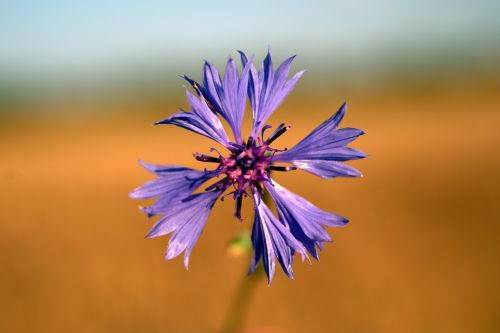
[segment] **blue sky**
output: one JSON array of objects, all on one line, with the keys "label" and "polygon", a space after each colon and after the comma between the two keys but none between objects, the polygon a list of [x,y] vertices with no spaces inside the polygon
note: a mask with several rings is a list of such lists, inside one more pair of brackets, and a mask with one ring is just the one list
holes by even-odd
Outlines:
[{"label": "blue sky", "polygon": [[298,53],[302,59],[328,61],[329,57],[334,56],[365,60],[376,54],[403,51],[407,46],[417,49],[445,41],[460,43],[461,41],[493,38],[500,33],[500,1],[429,1],[380,0],[364,1],[359,0],[323,1],[136,1],[71,1],[3,0],[0,4],[0,69],[41,72],[62,69],[98,70],[103,67],[117,64],[159,62],[180,63],[184,61],[199,63],[202,58],[216,59],[242,49],[262,55],[269,44],[278,55]]}]

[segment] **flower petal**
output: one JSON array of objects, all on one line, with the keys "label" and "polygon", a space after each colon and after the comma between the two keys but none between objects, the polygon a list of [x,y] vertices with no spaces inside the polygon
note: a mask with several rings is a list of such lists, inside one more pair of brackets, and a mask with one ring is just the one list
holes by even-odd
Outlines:
[{"label": "flower petal", "polygon": [[249,272],[253,272],[257,266],[261,257],[262,259],[265,271],[268,277],[268,283],[270,284],[273,278],[275,271],[275,258],[277,258],[283,270],[289,278],[293,278],[293,269],[292,271],[293,258],[295,251],[301,253],[303,258],[306,256],[306,251],[302,244],[296,240],[290,232],[273,214],[264,202],[259,198],[259,194],[254,194],[255,210],[255,215],[253,228],[251,236],[254,250],[253,256]]},{"label": "flower petal", "polygon": [[292,163],[298,168],[323,178],[346,177],[360,177],[363,175],[356,169],[348,165],[336,161],[328,160],[294,160]]},{"label": "flower petal", "polygon": [[188,168],[172,165],[154,165],[145,163],[141,161],[140,163],[143,167],[159,176],[159,178],[150,181],[132,191],[129,196],[134,199],[145,199],[158,197],[158,200],[150,207],[143,207],[142,210],[146,212],[150,217],[167,211],[173,207],[173,202],[179,198],[184,198],[188,196],[207,180],[215,176],[215,172],[205,171],[200,171]]},{"label": "flower petal", "polygon": [[316,249],[316,245],[320,246],[324,242],[332,241],[323,226],[335,227],[347,225],[348,220],[338,215],[320,209],[302,197],[282,187],[277,182],[273,181],[273,184],[268,183],[264,184],[275,202],[280,221],[289,229],[295,239],[301,243],[315,259],[318,259],[318,254]]},{"label": "flower petal", "polygon": [[209,214],[216,200],[221,192],[218,191],[193,194],[181,200],[176,200],[172,208],[166,212],[164,216],[159,219],[148,234],[147,237],[156,237],[165,235],[173,232],[173,234],[169,241],[166,254],[166,259],[169,260],[177,256],[184,251],[184,264],[186,268],[188,267],[189,257],[192,250],[202,232]]},{"label": "flower petal", "polygon": [[352,167],[340,163],[340,161],[347,161],[366,157],[366,154],[358,150],[344,146],[365,133],[363,131],[353,128],[336,129],[343,118],[346,110],[346,105],[344,102],[339,111],[315,129],[299,143],[290,149],[274,156],[273,161],[290,163],[304,170],[324,178],[341,177],[356,177],[361,176],[361,173]]},{"label": "flower petal", "polygon": [[[233,132],[236,142],[240,144],[243,142],[241,133],[241,129],[244,116],[246,100],[246,94],[249,76],[250,64],[243,66],[241,77],[238,77],[238,72],[235,64],[232,58],[228,58],[223,82],[216,68],[208,62],[205,63],[204,68],[203,86],[196,86],[200,93],[213,107],[213,111],[218,113],[227,121]],[[186,79],[192,84],[192,80]]]},{"label": "flower petal", "polygon": [[[253,64],[251,64],[249,84],[248,87],[248,93],[253,112],[253,125],[252,136],[256,137],[265,122],[291,91],[304,72],[304,71],[297,72],[290,80],[287,80],[291,64],[295,56],[289,57],[278,68],[274,73],[271,55],[269,51],[263,62],[262,68],[257,72]],[[251,63],[243,52],[240,52],[241,60],[244,66]]]},{"label": "flower petal", "polygon": [[237,51],[240,53],[241,62],[245,68],[250,63],[250,69],[248,85],[248,96],[250,100],[250,103],[252,110],[257,110],[259,103],[257,96],[260,96],[260,86],[258,83],[258,74],[252,62],[248,60],[246,54],[241,51]]},{"label": "flower petal", "polygon": [[225,131],[220,121],[215,114],[211,111],[203,97],[197,97],[187,90],[186,91],[186,95],[192,110],[190,113],[182,110],[176,113],[164,120],[156,122],[155,125],[160,124],[172,124],[192,131],[214,140],[227,147],[229,140]]}]

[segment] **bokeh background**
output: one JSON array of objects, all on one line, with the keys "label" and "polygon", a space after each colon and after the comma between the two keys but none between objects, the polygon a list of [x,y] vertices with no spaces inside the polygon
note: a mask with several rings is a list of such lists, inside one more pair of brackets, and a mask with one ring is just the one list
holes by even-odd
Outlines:
[{"label": "bokeh background", "polygon": [[192,151],[207,152],[212,142],[174,127],[150,125],[185,106],[182,73],[199,79],[204,58],[220,66],[240,48],[261,61],[270,45],[276,64],[292,54],[298,54],[292,70],[307,69],[307,73],[269,121],[274,125],[285,122],[294,126],[278,143],[284,147],[292,145],[348,101],[349,109],[343,125],[362,128],[368,133],[351,145],[368,153],[370,158],[350,163],[361,170],[365,178],[322,180],[302,172],[275,175],[281,183],[320,206],[350,218],[347,228],[330,230],[335,241],[322,252],[320,264],[295,263],[296,279],[288,280],[279,272],[270,288],[261,280],[252,299],[246,326],[249,330],[275,332],[500,332],[500,214],[499,210],[500,74],[500,6],[498,1],[429,1],[380,0],[370,1],[183,1],[1,1],[0,5],[0,298],[0,332],[218,332],[235,290],[246,272],[249,258],[228,256],[227,244],[233,235],[250,227],[251,211],[247,204],[243,224],[233,220],[230,200],[217,205],[193,254],[188,272],[179,258],[167,263],[163,258],[168,237],[151,240],[143,238],[152,224],[137,208],[138,203],[126,197],[129,191],[152,177],[135,163],[138,158],[151,162],[201,167],[191,156]]}]

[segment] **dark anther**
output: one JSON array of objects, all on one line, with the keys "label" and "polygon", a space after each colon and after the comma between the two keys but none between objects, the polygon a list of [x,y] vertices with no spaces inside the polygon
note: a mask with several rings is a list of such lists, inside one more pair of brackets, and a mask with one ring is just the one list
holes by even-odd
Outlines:
[{"label": "dark anther", "polygon": [[241,195],[239,195],[236,200],[236,207],[235,216],[240,220],[242,220],[241,214],[242,206],[242,202],[243,196]]},{"label": "dark anther", "polygon": [[285,126],[282,122],[277,128],[268,138],[265,142],[266,146],[267,145],[271,144],[274,141],[280,136],[288,130],[292,126]]},{"label": "dark anther", "polygon": [[254,140],[252,136],[251,135],[248,139],[247,143],[246,144],[246,148],[249,149],[251,148]]},{"label": "dark anther", "polygon": [[255,183],[255,186],[260,194],[262,195],[263,193],[263,188],[260,183]]},{"label": "dark anther", "polygon": [[237,191],[232,191],[230,192],[225,194],[219,199],[222,201],[224,201],[225,197],[226,197],[235,193]]},{"label": "dark anther", "polygon": [[297,167],[291,166],[279,166],[272,165],[268,166],[269,171],[270,170],[277,171],[292,171],[297,169]]},{"label": "dark anther", "polygon": [[221,189],[225,186],[229,179],[230,178],[226,177],[223,179],[218,181],[211,185],[206,188],[205,187],[205,191],[210,191],[216,189]]},{"label": "dark anther", "polygon": [[194,156],[196,160],[204,162],[211,162],[220,163],[220,158],[207,155],[198,153],[193,153],[193,157]]}]

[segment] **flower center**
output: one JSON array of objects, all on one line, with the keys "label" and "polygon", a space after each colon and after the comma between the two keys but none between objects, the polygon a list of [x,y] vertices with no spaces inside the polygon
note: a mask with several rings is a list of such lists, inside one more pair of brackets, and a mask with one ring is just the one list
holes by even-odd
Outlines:
[{"label": "flower center", "polygon": [[[267,182],[272,183],[270,176],[270,171],[289,171],[297,169],[291,166],[276,166],[271,163],[275,153],[281,151],[276,149],[271,148],[269,145],[291,127],[281,124],[265,141],[263,138],[264,132],[271,126],[265,126],[262,130],[261,137],[256,140],[250,136],[244,145],[233,143],[228,148],[231,154],[227,157],[223,157],[214,147],[210,151],[219,153],[218,157],[197,153],[192,154],[198,161],[220,163],[216,169],[217,177],[223,176],[225,177],[204,189],[207,191],[218,190],[224,191],[232,186],[234,190],[226,195],[232,194],[236,202],[235,215],[241,221],[241,210],[243,197],[248,196],[248,189],[253,193],[263,193],[263,188],[262,183]],[[220,199],[223,200],[225,196]]]}]

